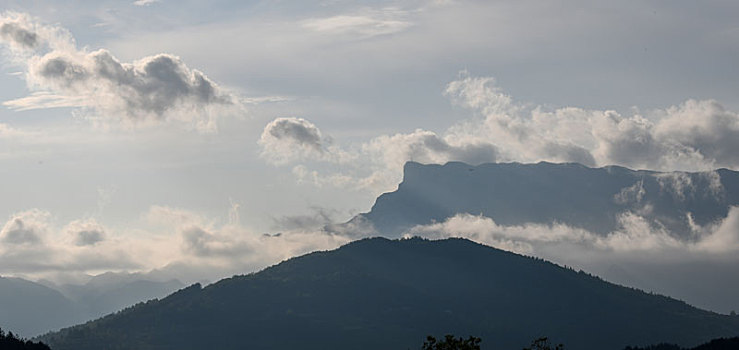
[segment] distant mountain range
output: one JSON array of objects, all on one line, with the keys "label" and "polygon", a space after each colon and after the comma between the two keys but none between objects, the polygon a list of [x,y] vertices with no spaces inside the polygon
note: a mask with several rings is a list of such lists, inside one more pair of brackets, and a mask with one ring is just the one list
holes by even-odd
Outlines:
[{"label": "distant mountain range", "polygon": [[691,225],[708,225],[726,217],[731,206],[739,205],[739,172],[723,169],[707,172],[672,172],[636,171],[616,166],[593,168],[573,163],[557,164],[542,162],[535,164],[495,163],[473,166],[458,162],[450,162],[444,165],[424,165],[409,161],[404,168],[404,178],[396,191],[381,195],[369,212],[356,217],[352,220],[370,222],[379,234],[391,237],[397,237],[413,226],[441,222],[459,213],[483,215],[502,225],[519,225],[527,223],[551,224],[555,222],[601,234],[609,233],[619,228],[618,216],[625,212],[633,212],[647,219],[653,226],[666,228],[673,236],[687,238],[691,236]]},{"label": "distant mountain range", "polygon": [[151,279],[144,274],[132,273],[106,273],[92,277],[86,284],[67,284],[56,286],[50,286],[60,291],[77,305],[81,312],[85,314],[87,319],[97,318],[139,302],[151,299],[164,297],[186,285],[175,279],[161,280]]},{"label": "distant mountain range", "polygon": [[[623,215],[635,215],[642,218],[654,232],[664,231],[678,241],[689,243],[705,236],[705,232],[698,232],[724,220],[732,206],[739,206],[739,172],[723,169],[701,172],[670,172],[638,171],[616,166],[593,168],[574,163],[557,164],[542,162],[534,164],[506,163],[481,164],[476,166],[455,162],[439,165],[408,162],[404,168],[404,178],[395,191],[380,195],[369,212],[357,216],[348,223],[327,228],[339,232],[346,228],[360,228],[360,237],[370,231],[374,235],[397,238],[415,226],[440,223],[458,214],[480,215],[492,219],[500,226],[512,226],[563,224],[604,236],[621,228]],[[671,263],[646,266],[635,262],[611,260],[601,264],[579,264],[582,268],[623,284],[661,292],[722,313],[739,309],[739,300],[735,291],[739,288],[739,278],[736,273],[735,263],[714,259],[684,261],[676,257]],[[553,260],[560,257],[549,255]]]},{"label": "distant mountain range", "polygon": [[0,328],[13,332],[22,336],[27,337],[80,322],[85,319],[76,307],[74,303],[58,291],[40,284],[17,278],[6,278],[0,277]]},{"label": "distant mountain range", "polygon": [[626,346],[668,342],[692,347],[714,338],[739,335],[739,318],[701,310],[670,298],[612,284],[593,276],[544,261],[507,252],[462,239],[431,241],[420,239],[393,240],[374,238],[354,242],[332,251],[313,253],[291,259],[257,273],[225,279],[203,288],[198,283],[162,299],[140,304],[97,320],[41,337],[56,350],[120,349],[418,349],[427,335],[455,334],[480,336],[486,349],[519,349],[543,334],[565,344],[567,350],[592,349],[622,349]]},{"label": "distant mountain range", "polygon": [[185,286],[177,280],[159,281],[150,280],[136,274],[113,274],[109,273],[94,277],[84,285],[67,284],[59,286],[49,283],[42,284],[18,278],[0,278],[0,327],[25,337],[34,336],[76,324],[114,312],[141,301],[163,297]]}]

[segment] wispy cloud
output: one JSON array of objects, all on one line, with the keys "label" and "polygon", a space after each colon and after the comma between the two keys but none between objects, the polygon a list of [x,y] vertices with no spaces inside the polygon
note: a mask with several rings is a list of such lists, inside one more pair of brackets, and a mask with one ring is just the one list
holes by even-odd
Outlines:
[{"label": "wispy cloud", "polygon": [[404,31],[413,26],[413,24],[408,18],[410,14],[406,11],[395,8],[384,8],[379,10],[371,9],[366,9],[356,13],[309,19],[303,21],[303,27],[321,33],[339,35],[348,35],[363,38],[368,38],[376,36],[393,34]]},{"label": "wispy cloud", "polygon": [[159,0],[137,0],[133,2],[133,5],[138,6],[148,6],[161,1]]}]

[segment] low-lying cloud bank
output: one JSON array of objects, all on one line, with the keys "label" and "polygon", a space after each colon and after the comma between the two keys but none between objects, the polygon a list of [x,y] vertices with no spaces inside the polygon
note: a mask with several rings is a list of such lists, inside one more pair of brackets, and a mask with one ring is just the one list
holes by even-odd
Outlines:
[{"label": "low-lying cloud bank", "polygon": [[[636,169],[668,171],[704,171],[723,167],[737,169],[739,163],[739,114],[728,110],[715,100],[688,100],[679,105],[661,109],[624,115],[612,110],[593,110],[574,107],[552,108],[519,102],[499,88],[491,77],[474,77],[463,71],[458,79],[448,84],[444,92],[453,104],[472,112],[470,118],[454,125],[442,133],[419,129],[412,132],[378,136],[362,144],[334,145],[330,148],[321,147],[320,141],[307,143],[302,135],[285,133],[278,137],[264,137],[275,133],[276,122],[284,123],[291,118],[275,120],[267,126],[260,142],[263,157],[277,164],[295,164],[294,172],[300,180],[320,185],[331,184],[367,190],[377,194],[390,190],[402,179],[402,164],[411,160],[423,163],[444,163],[450,161],[461,161],[473,164],[489,162],[575,162],[590,166],[620,165]],[[309,127],[311,135],[324,135],[317,126],[304,119],[293,119],[293,123]],[[332,173],[325,171],[327,163],[341,165],[342,169]],[[311,162],[324,163],[315,166]]]},{"label": "low-lying cloud bank", "polygon": [[[285,218],[277,221],[286,229],[273,234],[251,232],[239,223],[234,210],[228,221],[208,219],[187,210],[153,205],[141,219],[141,228],[127,232],[112,232],[94,219],[78,220],[62,225],[56,223],[51,213],[37,209],[16,213],[7,220],[0,231],[0,274],[17,274],[48,277],[56,273],[93,273],[107,271],[144,271],[189,266],[195,271],[213,267],[211,276],[171,276],[189,280],[252,271],[294,256],[312,251],[334,248],[358,238],[379,235],[368,223],[354,222],[349,225],[331,225],[330,214],[319,211],[318,217]],[[499,225],[492,218],[467,214],[459,214],[443,222],[411,228],[404,236],[418,236],[433,239],[464,237],[484,244],[527,255],[546,256],[556,260],[576,251],[587,260],[594,256],[628,256],[648,252],[651,258],[666,253],[696,257],[739,256],[739,207],[732,207],[726,219],[703,227],[696,226],[693,237],[678,238],[663,229],[657,228],[637,213],[625,212],[619,218],[620,228],[606,235],[599,234],[561,224],[527,224],[516,226]]]},{"label": "low-lying cloud bank", "polygon": [[[318,211],[315,217],[302,217],[275,219],[284,230],[269,234],[252,232],[240,224],[234,209],[226,220],[207,218],[187,210],[162,206],[153,206],[142,216],[139,228],[125,232],[115,232],[91,218],[59,225],[51,213],[37,209],[16,213],[7,220],[0,231],[0,275],[12,275],[34,279],[46,279],[59,283],[84,280],[85,276],[111,271],[143,273],[150,278],[165,280],[176,278],[186,283],[205,280],[213,281],[236,274],[253,272],[288,258],[319,250],[334,249],[355,239],[378,235],[369,223],[356,221],[348,225],[331,225],[331,213]],[[411,228],[405,235],[435,239],[462,237],[501,249],[543,258],[594,273],[609,280],[681,298],[695,305],[723,312],[738,308],[732,290],[739,285],[739,278],[729,272],[739,261],[739,207],[732,207],[726,219],[702,227],[696,226],[693,237],[677,238],[654,226],[636,213],[625,212],[619,219],[621,228],[605,235],[560,224],[527,224],[515,226],[500,225],[490,218],[467,214],[459,214],[443,222]]]},{"label": "low-lying cloud bank", "polygon": [[99,272],[110,270],[122,270],[142,268],[146,264],[145,254],[152,252],[152,248],[129,251],[127,242],[116,237],[109,237],[104,227],[92,219],[69,222],[64,228],[56,228],[53,224],[52,214],[42,210],[34,209],[13,214],[0,230],[0,275],[14,274],[35,275],[39,273],[54,274],[64,274],[82,271]]},{"label": "low-lying cloud bank", "polygon": [[81,276],[112,271],[129,272],[149,272],[163,279],[177,278],[182,281],[215,280],[232,275],[251,272],[292,257],[318,250],[333,249],[352,240],[349,236],[326,231],[319,227],[293,227],[275,234],[253,233],[240,224],[233,209],[227,221],[208,219],[187,210],[153,205],[138,223],[133,224],[139,228],[121,232],[111,231],[92,218],[77,220],[60,225],[50,212],[37,209],[16,213],[9,218],[0,231],[0,275],[13,275],[35,279],[42,278],[58,282],[85,279]]},{"label": "low-lying cloud bank", "polygon": [[695,226],[693,238],[677,238],[666,231],[655,227],[637,214],[628,212],[621,215],[619,229],[606,235],[598,234],[560,224],[528,224],[517,226],[500,225],[490,218],[466,214],[459,214],[443,222],[414,227],[406,233],[406,237],[417,236],[433,239],[441,239],[451,237],[464,237],[480,243],[530,256],[534,256],[593,273],[610,281],[674,297],[699,307],[723,313],[739,309],[735,291],[739,284],[735,268],[739,262],[739,207],[732,207],[725,219],[703,227]]},{"label": "low-lying cloud bank", "polygon": [[130,63],[123,63],[105,49],[89,51],[85,48],[79,50],[72,35],[63,28],[47,25],[28,15],[14,12],[6,12],[0,16],[0,40],[4,43],[10,64],[22,68],[25,80],[32,94],[26,97],[4,102],[5,106],[18,110],[64,107],[81,107],[81,115],[98,122],[122,124],[130,126],[168,121],[177,121],[198,130],[209,131],[215,129],[215,116],[239,104],[234,95],[220,87],[201,72],[186,65],[179,57],[168,54],[160,54],[143,58]]},{"label": "low-lying cloud bank", "polygon": [[434,239],[440,239],[452,237],[462,237],[503,249],[529,255],[536,255],[549,246],[565,245],[578,246],[582,249],[607,253],[636,252],[649,252],[655,254],[678,251],[698,255],[704,254],[714,256],[721,254],[739,254],[739,207],[732,207],[724,220],[705,227],[696,227],[693,240],[676,238],[664,229],[656,228],[646,219],[634,213],[628,212],[621,214],[619,218],[620,229],[604,235],[592,233],[586,230],[556,223],[548,225],[540,224],[528,224],[517,226],[498,225],[492,218],[467,214],[459,214],[443,222],[413,227],[404,236],[419,236]]}]

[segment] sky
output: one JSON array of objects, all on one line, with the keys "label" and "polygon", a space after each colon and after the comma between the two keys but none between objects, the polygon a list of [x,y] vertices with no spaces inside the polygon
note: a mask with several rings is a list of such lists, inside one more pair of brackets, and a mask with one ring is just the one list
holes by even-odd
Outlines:
[{"label": "sky", "polygon": [[455,160],[476,164],[487,162],[579,162],[589,166],[621,165],[637,169],[697,171],[720,168],[739,169],[739,24],[739,3],[732,1],[470,1],[456,0],[194,1],[148,0],[126,1],[34,1],[4,0],[0,17],[0,194],[0,274],[68,281],[107,271],[149,271],[190,281],[253,271],[296,254],[335,247],[352,239],[349,235],[327,234],[321,228],[369,210],[378,194],[394,190],[402,178],[402,165],[409,160],[435,164]]}]

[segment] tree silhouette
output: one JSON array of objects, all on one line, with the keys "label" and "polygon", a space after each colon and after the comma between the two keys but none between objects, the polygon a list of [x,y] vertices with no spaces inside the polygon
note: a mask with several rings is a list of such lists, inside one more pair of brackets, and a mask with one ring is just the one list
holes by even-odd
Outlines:
[{"label": "tree silhouette", "polygon": [[421,350],[480,350],[480,345],[481,339],[477,337],[471,336],[465,340],[461,337],[457,338],[450,334],[446,334],[444,339],[439,341],[434,337],[429,335],[423,345]]},{"label": "tree silhouette", "polygon": [[551,345],[547,337],[542,337],[535,340],[531,343],[530,347],[522,349],[525,350],[563,350],[564,348],[563,344],[559,344],[554,347]]},{"label": "tree silhouette", "polygon": [[48,346],[43,343],[37,343],[27,340],[20,338],[11,332],[5,333],[0,327],[0,349],[5,350],[51,350]]}]

